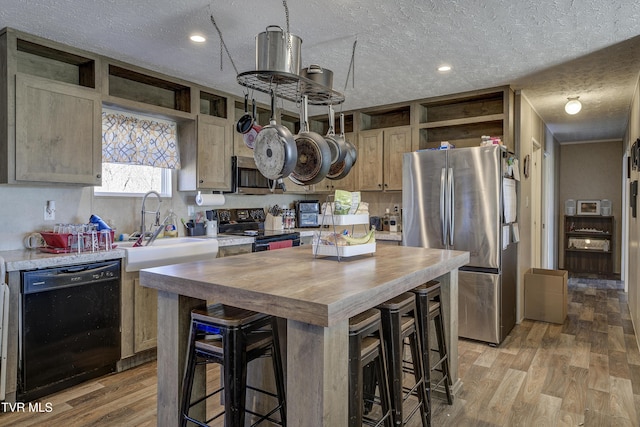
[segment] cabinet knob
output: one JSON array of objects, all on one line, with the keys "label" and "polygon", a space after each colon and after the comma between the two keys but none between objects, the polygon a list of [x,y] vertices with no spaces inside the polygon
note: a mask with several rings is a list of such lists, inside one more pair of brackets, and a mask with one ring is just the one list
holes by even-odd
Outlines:
[{"label": "cabinet knob", "polygon": [[201,179],[199,181],[200,184],[204,183],[204,181],[205,180]]},{"label": "cabinet knob", "polygon": [[382,185],[383,184],[378,184],[378,188],[379,186],[381,189]]},{"label": "cabinet knob", "polygon": [[97,174],[96,177],[97,179],[101,179],[101,174]]},{"label": "cabinet knob", "polygon": [[388,187],[388,184],[385,183],[384,186],[387,187]]}]

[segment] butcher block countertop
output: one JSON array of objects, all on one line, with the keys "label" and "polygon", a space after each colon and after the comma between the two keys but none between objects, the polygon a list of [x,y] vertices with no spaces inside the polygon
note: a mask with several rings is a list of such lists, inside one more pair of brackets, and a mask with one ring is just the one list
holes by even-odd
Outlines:
[{"label": "butcher block countertop", "polygon": [[[158,426],[173,426],[178,424],[179,411],[178,406],[189,326],[190,310],[209,300],[277,316],[286,319],[287,422],[293,425],[326,426],[346,426],[348,417],[348,319],[353,316],[430,280],[437,279],[441,282],[447,342],[450,350],[450,371],[455,391],[460,387],[457,362],[457,269],[469,262],[469,252],[387,245],[378,245],[375,254],[344,258],[339,263],[335,257],[314,257],[311,245],[256,253],[140,270],[140,284],[158,290]],[[205,391],[194,390],[194,400]]]}]

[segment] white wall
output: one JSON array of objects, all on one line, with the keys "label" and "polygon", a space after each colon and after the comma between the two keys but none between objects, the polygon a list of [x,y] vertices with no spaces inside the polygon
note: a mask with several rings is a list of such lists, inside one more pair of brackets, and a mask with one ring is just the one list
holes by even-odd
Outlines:
[{"label": "white wall", "polygon": [[[96,214],[106,220],[111,220],[117,228],[117,233],[130,233],[139,229],[141,204],[141,197],[94,197],[92,187],[84,187],[53,185],[34,186],[20,185],[0,185],[0,251],[7,250],[22,249],[24,237],[35,231],[51,230],[56,223],[87,223],[91,214]],[[227,195],[224,208],[251,208],[260,207],[265,208],[276,204],[293,207],[293,201],[303,199],[315,199],[324,200],[327,196],[322,194],[308,195],[284,194],[286,195]],[[172,199],[162,201],[161,210],[162,219],[172,208],[178,218],[188,219],[187,206],[194,205],[195,192],[179,192],[174,190]],[[370,203],[370,215],[382,215],[387,207],[392,208],[396,204],[401,205],[402,197],[400,192],[390,193],[372,193],[362,193],[362,200]],[[44,208],[47,200],[56,200],[56,221],[44,221]],[[185,235],[182,227],[178,226],[180,236]],[[172,188],[176,188],[176,177]],[[203,207],[196,210],[212,209]]]}]

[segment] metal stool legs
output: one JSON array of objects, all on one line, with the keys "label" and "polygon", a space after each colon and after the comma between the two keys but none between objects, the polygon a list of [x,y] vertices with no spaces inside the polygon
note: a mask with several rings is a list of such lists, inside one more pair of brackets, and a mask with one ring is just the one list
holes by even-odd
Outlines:
[{"label": "metal stool legs", "polygon": [[[392,427],[392,419],[390,397],[388,385],[384,347],[381,337],[382,333],[379,310],[372,309],[351,318],[349,324],[349,427],[360,427],[364,425]],[[365,406],[370,409],[373,405],[375,400],[381,408],[381,415],[377,418],[367,417],[364,410]],[[365,382],[366,377],[379,378],[380,397],[376,399],[375,392],[375,382],[372,388],[367,388]]]},{"label": "metal stool legs", "polygon": [[[224,414],[225,427],[244,426],[246,412],[259,418],[253,425],[268,421],[286,425],[285,390],[275,318],[251,311],[215,304],[204,310],[193,310],[191,314],[191,327],[181,402],[181,426],[186,426],[188,422],[204,427],[210,422]],[[219,363],[223,374],[223,387],[192,403],[191,398],[196,364]],[[276,394],[254,388],[247,385],[247,366],[248,362],[269,354],[272,358],[276,387]],[[198,420],[188,414],[190,408],[201,403],[210,397],[221,392],[224,396],[224,411],[205,421]],[[277,398],[279,404],[267,414],[258,414],[246,408],[246,392],[248,388]],[[271,416],[279,411],[280,423]]]},{"label": "metal stool legs", "polygon": [[[404,425],[419,410],[423,426],[427,426],[427,398],[421,354],[421,340],[416,327],[416,320],[417,314],[414,296],[410,293],[404,293],[378,306],[381,312],[384,343],[386,350],[392,407],[394,419],[394,425],[399,426]],[[407,390],[403,386],[403,343],[405,338],[409,338],[415,383],[413,387]],[[413,395],[419,400],[414,408],[405,416],[403,409],[403,402]]]},{"label": "metal stool legs", "polygon": [[[440,299],[440,283],[436,281],[431,281],[412,290],[415,295],[418,315],[418,327],[422,340],[423,345],[422,352],[429,411],[428,409],[427,420],[431,426],[431,403],[432,391],[443,387],[446,395],[447,402],[450,406],[453,402],[453,397],[451,391],[451,380],[449,372],[448,355],[446,345],[442,306]],[[434,350],[431,347],[430,336],[430,327],[432,321],[435,327],[435,333],[437,344],[437,351],[439,358],[436,362],[431,363],[431,354]],[[437,371],[441,373],[441,379],[435,384],[432,383],[432,371]]]}]

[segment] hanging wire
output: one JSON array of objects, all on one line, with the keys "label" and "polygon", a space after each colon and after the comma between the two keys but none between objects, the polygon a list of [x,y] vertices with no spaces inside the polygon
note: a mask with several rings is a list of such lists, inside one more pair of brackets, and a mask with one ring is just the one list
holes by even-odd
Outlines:
[{"label": "hanging wire", "polygon": [[221,31],[215,21],[213,14],[210,14],[210,19],[219,36],[221,49],[220,56],[221,61],[220,64],[221,65],[220,70],[222,71],[223,67],[222,66],[223,63],[222,58],[222,50],[224,49],[231,63],[236,74],[239,74],[238,70],[229,51],[225,42],[224,41]]},{"label": "hanging wire", "polygon": [[355,88],[355,54],[357,42],[357,37],[354,41],[352,49],[352,54],[348,72],[344,87],[344,91],[346,91],[348,84],[350,75],[351,75],[352,81],[352,87]]},{"label": "hanging wire", "polygon": [[286,0],[283,0],[283,5],[285,10],[286,26],[287,34],[291,33],[290,32],[289,16],[289,12]]}]

